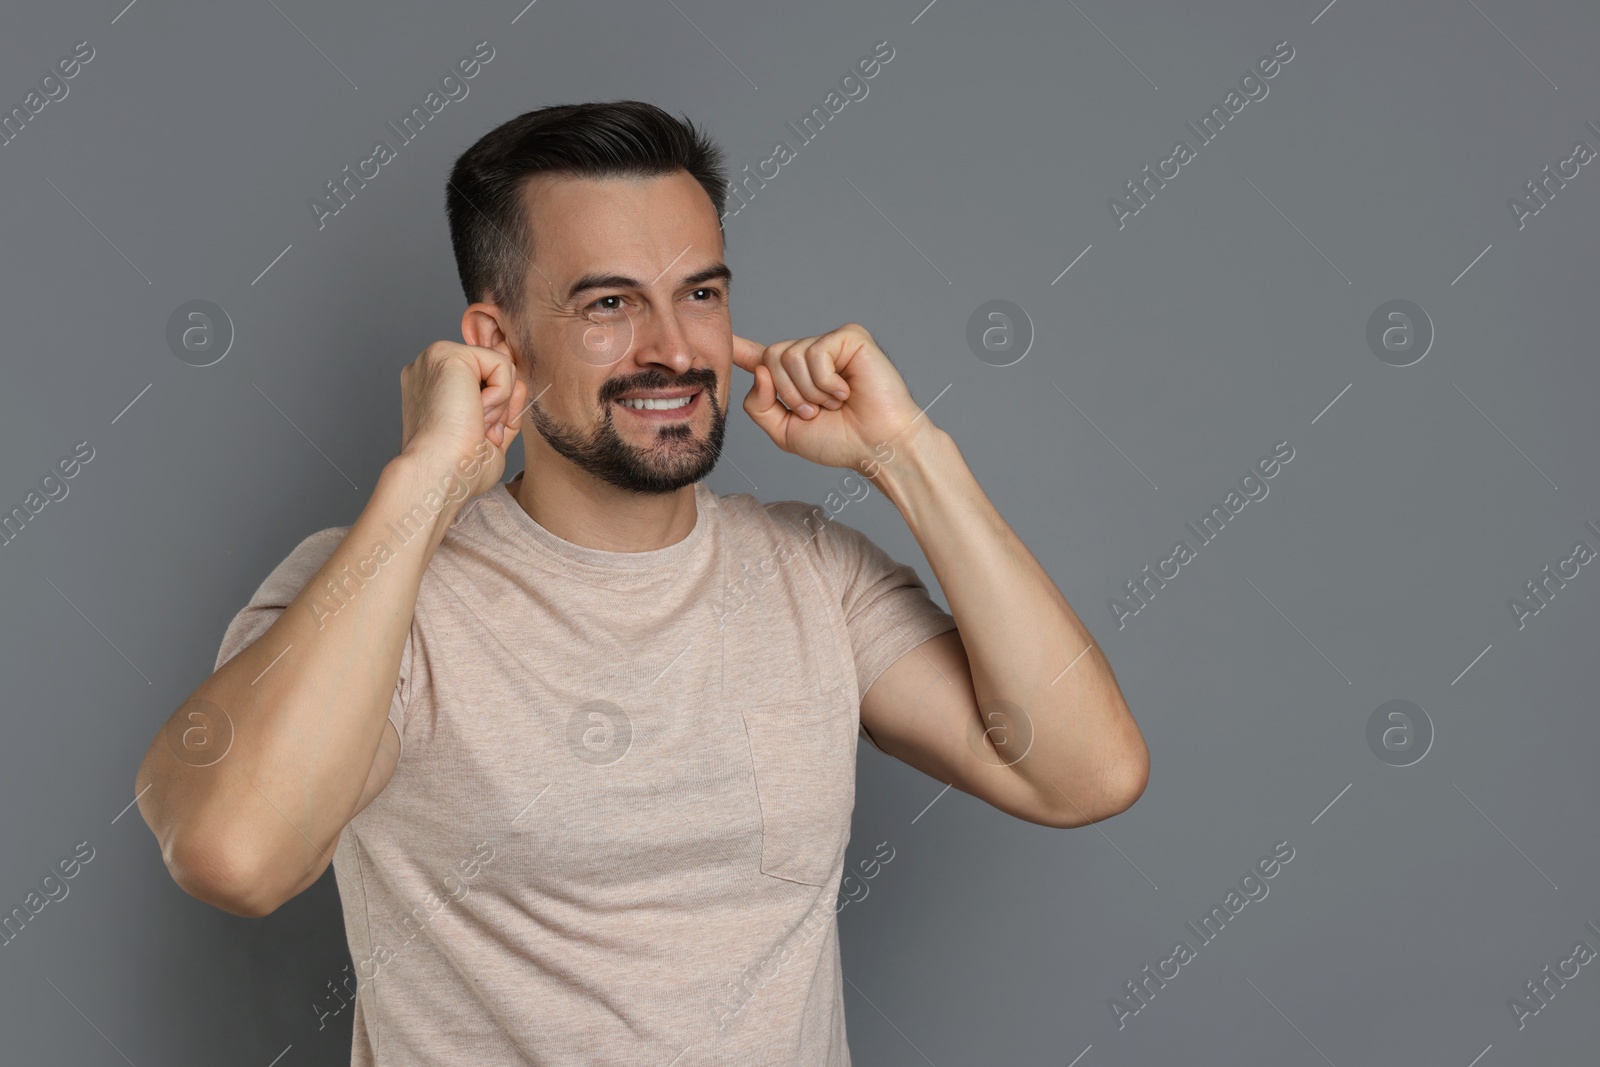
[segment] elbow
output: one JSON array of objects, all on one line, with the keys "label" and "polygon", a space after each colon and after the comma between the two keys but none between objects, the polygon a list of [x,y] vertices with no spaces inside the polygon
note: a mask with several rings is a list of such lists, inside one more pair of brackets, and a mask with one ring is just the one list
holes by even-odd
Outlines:
[{"label": "elbow", "polygon": [[1148,783],[1150,763],[1148,749],[1141,736],[1137,740],[1133,748],[1118,765],[1115,771],[1108,774],[1102,788],[1102,795],[1105,799],[1108,809],[1101,818],[1106,818],[1127,811],[1142,796]]},{"label": "elbow", "polygon": [[1103,776],[1100,791],[1106,810],[1099,818],[1107,818],[1128,810],[1144,793],[1149,780],[1150,759],[1148,747],[1136,725],[1129,730],[1131,737],[1126,739],[1121,752]]},{"label": "elbow", "polygon": [[267,868],[243,850],[217,846],[217,836],[201,840],[176,841],[162,846],[163,859],[175,883],[191,897],[236,916],[247,918],[262,918],[272,913],[288,899],[266,874]]},{"label": "elbow", "polygon": [[1110,814],[1118,814],[1132,807],[1143,794],[1148,784],[1149,772],[1149,757],[1147,749],[1141,741],[1136,755],[1129,760],[1124,770],[1114,779],[1114,783],[1107,789],[1108,794],[1113,800],[1116,806]]},{"label": "elbow", "polygon": [[1067,800],[1066,806],[1055,806],[1044,816],[1033,821],[1059,829],[1075,829],[1110,818],[1127,810],[1141,797],[1148,783],[1149,771],[1149,753],[1141,740],[1134,751],[1123,760],[1101,775],[1090,791],[1078,799],[1059,794]]},{"label": "elbow", "polygon": [[239,843],[251,837],[234,821],[220,818],[215,812],[198,810],[199,805],[193,796],[184,797],[179,786],[163,774],[151,755],[157,750],[154,743],[137,773],[135,783],[138,808],[158,844],[163,862],[174,883],[191,897],[239,917],[260,918],[272,913],[292,895],[271,878],[273,869],[255,849]]}]

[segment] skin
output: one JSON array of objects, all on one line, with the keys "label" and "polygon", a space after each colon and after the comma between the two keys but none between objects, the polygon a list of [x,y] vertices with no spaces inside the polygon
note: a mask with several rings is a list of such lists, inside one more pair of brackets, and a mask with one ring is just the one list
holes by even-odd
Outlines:
[{"label": "skin", "polygon": [[[423,573],[467,499],[501,484],[508,451],[528,419],[524,475],[509,485],[520,506],[545,529],[579,546],[618,552],[650,551],[682,541],[697,521],[693,487],[718,459],[736,369],[751,377],[742,408],[779,448],[821,465],[859,469],[898,508],[932,567],[959,629],[924,642],[886,669],[863,696],[859,718],[878,746],[901,761],[1023,820],[1056,827],[1080,826],[1126,810],[1145,789],[1150,756],[1103,653],[1047,574],[990,503],[952,439],[915,403],[898,371],[864,328],[853,322],[823,334],[766,345],[733,334],[717,215],[706,192],[685,172],[643,179],[535,178],[525,190],[538,245],[525,273],[523,306],[516,314],[492,302],[473,302],[462,315],[462,342],[435,341],[401,372],[402,449],[384,468],[367,505],[330,557],[268,629],[207,678],[158,730],[135,777],[137,803],[176,882],[193,896],[236,915],[263,917],[315,882],[331,862],[341,831],[391,779],[401,746],[388,712]],[[688,384],[705,387],[694,407],[669,419],[651,421],[622,412],[611,400],[626,390]],[[630,279],[572,295],[574,282],[593,273]],[[347,583],[355,592],[330,616],[326,590]],[[375,573],[370,559],[379,541],[393,552]],[[422,515],[416,535],[400,541],[393,531]]]},{"label": "skin", "polygon": [[[752,375],[743,409],[779,448],[821,465],[861,470],[895,503],[920,543],[948,598],[959,629],[926,642],[886,670],[862,699],[861,719],[879,746],[909,764],[1022,819],[1059,827],[1081,826],[1127,809],[1148,781],[1148,751],[1101,649],[1045,571],[990,503],[951,438],[933,424],[868,331],[854,322],[824,334],[767,345],[733,334],[724,282],[699,283],[703,272],[721,265],[722,244],[715,209],[697,181],[684,172],[642,180],[537,179],[527,189],[539,248],[527,278],[528,308],[520,323],[492,304],[473,304],[463,318],[463,337],[513,359],[530,396],[536,433],[525,438],[526,475],[510,484],[521,506],[539,523],[572,543],[620,552],[662,548],[686,537],[696,521],[691,483],[709,473],[718,452],[734,366]],[[648,425],[619,416],[604,399],[628,386],[694,381],[714,376],[710,400],[681,421]],[[593,272],[629,276],[640,284],[595,288],[567,301],[574,279]],[[637,476],[630,485],[595,459],[606,439],[629,458]]]},{"label": "skin", "polygon": [[[728,278],[693,280],[722,265],[721,229],[709,199],[694,178],[682,172],[662,178],[591,181],[545,175],[529,181],[525,197],[538,239],[526,276],[523,313],[515,317],[495,303],[470,304],[461,321],[464,341],[509,357],[530,401],[526,418],[536,431],[524,436],[524,475],[510,484],[514,496],[531,517],[557,536],[584,547],[631,553],[665,547],[686,537],[697,521],[693,485],[716,465],[727,417],[733,362]],[[686,385],[707,386],[691,415],[668,422],[649,422],[618,410],[610,397],[635,388],[665,388]],[[634,278],[636,286],[607,286],[568,296],[573,284],[590,273]]]}]

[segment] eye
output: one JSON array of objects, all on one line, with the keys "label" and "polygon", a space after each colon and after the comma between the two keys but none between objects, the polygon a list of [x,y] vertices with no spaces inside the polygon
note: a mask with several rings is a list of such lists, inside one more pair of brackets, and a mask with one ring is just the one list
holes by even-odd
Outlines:
[{"label": "eye", "polygon": [[[616,311],[621,310],[620,302],[625,298],[619,295],[611,295],[605,297],[599,298],[588,306],[588,310]],[[618,306],[612,307],[600,307],[607,301],[619,301]]]},{"label": "eye", "polygon": [[696,300],[692,302],[698,302],[707,303],[722,299],[723,295],[721,290],[715,287],[701,287],[692,291],[693,294],[707,294],[709,298],[702,300]]}]

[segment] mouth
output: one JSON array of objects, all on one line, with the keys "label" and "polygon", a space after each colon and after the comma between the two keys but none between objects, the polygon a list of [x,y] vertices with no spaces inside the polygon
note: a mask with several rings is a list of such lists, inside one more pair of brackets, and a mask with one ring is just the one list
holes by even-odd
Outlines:
[{"label": "mouth", "polygon": [[691,391],[677,390],[666,390],[647,392],[641,395],[614,400],[613,404],[630,416],[654,422],[672,421],[692,417],[702,404],[703,388],[697,388]]}]

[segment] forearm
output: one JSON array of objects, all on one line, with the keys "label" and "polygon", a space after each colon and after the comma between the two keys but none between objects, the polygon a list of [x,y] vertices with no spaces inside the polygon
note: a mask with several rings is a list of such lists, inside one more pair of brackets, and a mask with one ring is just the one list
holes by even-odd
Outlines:
[{"label": "forearm", "polygon": [[[436,515],[423,505],[425,494],[439,487],[438,475],[404,455],[387,464],[367,505],[328,560],[266,632],[205,680],[156,736],[139,771],[140,806],[177,878],[215,883],[238,881],[243,872],[260,872],[286,891],[331,860],[332,848],[360,796],[382,737],[423,573],[461,504],[448,502]],[[194,753],[193,738],[226,750]]]},{"label": "forearm", "polygon": [[1141,733],[1128,710],[1106,656],[1046,572],[989,501],[951,437],[923,417],[891,444],[895,453],[872,478],[901,512],[928,560],[946,596],[970,664],[980,715],[1007,705],[1021,707],[1025,721],[1011,724],[991,717],[982,727],[1005,726],[1007,742],[997,755],[1037,791],[1045,805],[1096,818],[1125,808],[1143,787],[1149,760]]}]

